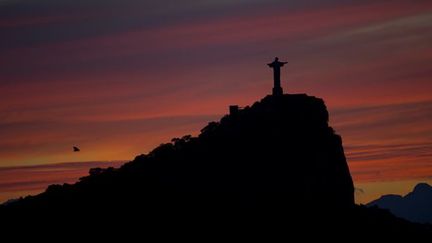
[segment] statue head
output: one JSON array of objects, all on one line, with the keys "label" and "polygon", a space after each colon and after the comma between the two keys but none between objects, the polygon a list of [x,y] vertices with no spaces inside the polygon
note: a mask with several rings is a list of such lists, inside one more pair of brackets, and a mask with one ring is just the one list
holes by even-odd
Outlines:
[{"label": "statue head", "polygon": [[278,61],[279,60],[278,57],[275,57],[275,61]]}]

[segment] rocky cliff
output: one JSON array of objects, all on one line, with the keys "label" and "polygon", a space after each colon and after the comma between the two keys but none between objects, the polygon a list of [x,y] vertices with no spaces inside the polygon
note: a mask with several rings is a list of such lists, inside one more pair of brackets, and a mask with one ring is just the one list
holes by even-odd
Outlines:
[{"label": "rocky cliff", "polygon": [[[147,154],[138,156],[132,161],[119,168],[91,169],[89,175],[74,184],[52,185],[42,194],[28,197],[0,207],[0,217],[6,222],[19,218],[22,222],[43,217],[56,217],[52,222],[64,222],[73,218],[83,223],[126,222],[139,221],[141,225],[163,225],[162,229],[207,227],[206,225],[227,225],[251,229],[280,228],[279,234],[285,235],[284,231],[295,232],[325,230],[336,235],[343,231],[355,233],[359,230],[372,234],[388,235],[394,232],[407,235],[430,233],[429,227],[421,227],[396,218],[386,211],[355,206],[353,184],[345,157],[341,139],[328,124],[329,114],[322,99],[301,94],[293,95],[268,96],[250,106],[240,109],[232,109],[231,114],[224,116],[219,122],[210,122],[197,137],[185,136],[159,146]],[[184,224],[193,220],[193,225]]]}]

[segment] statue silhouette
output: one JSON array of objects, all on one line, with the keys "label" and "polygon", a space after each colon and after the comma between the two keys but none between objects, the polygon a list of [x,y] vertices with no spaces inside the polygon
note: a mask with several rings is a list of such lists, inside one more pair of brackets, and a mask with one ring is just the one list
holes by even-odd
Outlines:
[{"label": "statue silhouette", "polygon": [[274,80],[273,95],[281,95],[283,94],[283,90],[281,86],[280,75],[280,69],[283,65],[289,63],[287,62],[279,62],[279,61],[278,57],[275,57],[275,59],[272,63],[266,64],[270,67],[273,68],[274,76]]}]

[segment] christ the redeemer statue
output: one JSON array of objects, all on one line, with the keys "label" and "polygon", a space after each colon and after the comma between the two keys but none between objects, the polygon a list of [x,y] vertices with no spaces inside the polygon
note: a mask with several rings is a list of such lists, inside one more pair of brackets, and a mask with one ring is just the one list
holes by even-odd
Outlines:
[{"label": "christ the redeemer statue", "polygon": [[274,74],[274,80],[273,95],[281,95],[283,94],[283,90],[281,86],[280,75],[280,69],[283,65],[289,63],[287,62],[279,62],[279,60],[277,56],[274,61],[272,63],[266,64],[270,67],[273,68]]}]

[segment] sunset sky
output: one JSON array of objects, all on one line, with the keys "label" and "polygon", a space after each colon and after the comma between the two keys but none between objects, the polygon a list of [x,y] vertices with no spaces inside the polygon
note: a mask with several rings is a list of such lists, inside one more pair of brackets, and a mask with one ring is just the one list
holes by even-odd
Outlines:
[{"label": "sunset sky", "polygon": [[[39,192],[49,184],[71,182],[84,175],[90,167],[116,165],[133,158],[172,138],[188,134],[196,135],[203,126],[227,113],[229,104],[249,105],[270,93],[272,86],[272,70],[266,66],[275,56],[290,63],[282,68],[283,88],[287,93],[304,93],[323,98],[330,112],[330,125],[342,136],[349,166],[357,188],[357,202],[363,203],[387,193],[408,193],[417,182],[432,182],[432,1],[366,0],[199,0],[166,1],[110,0],[37,0],[33,1],[0,0],[0,203],[10,198]],[[72,153],[72,146],[79,146],[82,152]]]}]

